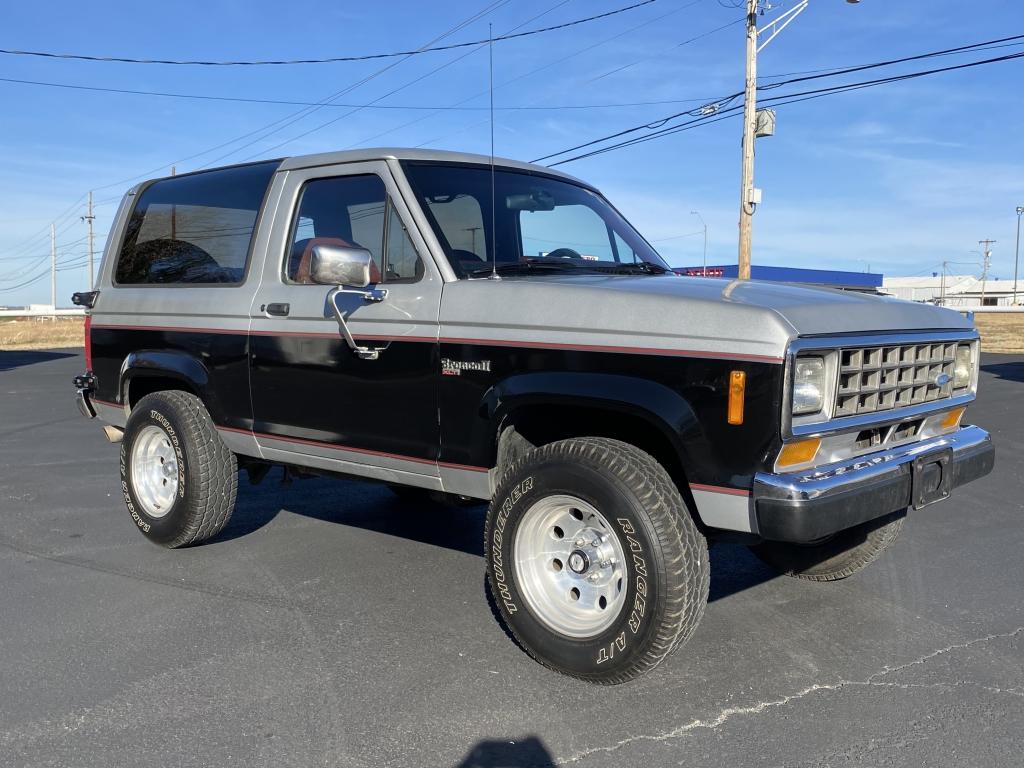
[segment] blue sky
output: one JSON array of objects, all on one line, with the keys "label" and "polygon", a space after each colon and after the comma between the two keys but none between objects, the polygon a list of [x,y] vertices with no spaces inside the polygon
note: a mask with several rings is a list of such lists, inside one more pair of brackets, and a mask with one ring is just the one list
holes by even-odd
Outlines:
[{"label": "blue sky", "polygon": [[[993,238],[993,274],[1012,278],[1017,205],[1024,205],[1024,158],[1022,146],[1024,59],[780,107],[777,135],[758,143],[757,183],[765,193],[754,223],[754,263],[928,274],[948,259],[957,273],[977,272],[978,239]],[[135,179],[214,164],[359,146],[426,146],[487,153],[487,50],[466,49],[406,59],[338,99],[345,104],[365,104],[401,88],[377,104],[402,107],[465,106],[476,110],[364,109],[343,117],[350,110],[328,106],[268,136],[225,143],[293,114],[301,107],[111,94],[0,82],[0,305],[49,301],[49,277],[23,289],[2,290],[40,273],[49,261],[49,222],[57,216],[61,261],[74,266],[84,253],[83,194],[96,189],[96,234],[106,234],[119,196]],[[730,0],[660,0],[635,11],[568,29],[496,45],[497,154],[527,160],[694,106],[742,88],[743,26],[737,24],[687,45],[678,44],[743,16]],[[444,42],[472,40],[518,28],[532,29],[628,5],[627,0],[543,0],[359,3],[183,0],[177,3],[21,3],[4,6],[0,47],[130,57],[230,59],[326,57],[416,48],[491,5],[498,7]],[[710,229],[709,263],[736,262],[740,122],[735,118],[561,167],[597,185],[674,265],[700,264],[703,242],[693,210],[700,210]],[[812,0],[808,11],[763,52],[759,66],[765,75],[865,63],[1023,33],[1024,23],[1017,0],[976,0],[972,3]],[[0,77],[67,84],[314,102],[361,81],[397,60],[282,67],[168,67],[0,56]],[[1022,46],[907,65],[894,73],[1022,51]],[[85,268],[70,268],[59,274],[58,303],[86,284]],[[693,99],[680,104],[574,109],[564,107]],[[511,111],[513,106],[559,108]]]}]

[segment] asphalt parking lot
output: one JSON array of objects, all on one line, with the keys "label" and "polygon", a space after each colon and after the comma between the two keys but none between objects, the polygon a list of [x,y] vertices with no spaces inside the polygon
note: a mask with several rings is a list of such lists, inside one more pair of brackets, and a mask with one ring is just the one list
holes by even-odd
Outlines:
[{"label": "asphalt parking lot", "polygon": [[84,367],[79,352],[0,352],[0,764],[7,766],[552,766],[743,766],[1020,765],[1024,735],[1024,356],[985,355],[980,398],[967,419],[990,430],[997,444],[997,470],[947,502],[911,515],[899,542],[865,573],[825,586],[775,576],[741,547],[719,546],[712,551],[711,602],[695,638],[651,675],[617,689],[594,687],[555,675],[534,663],[508,639],[485,598],[481,510],[406,506],[380,486],[318,479],[282,486],[276,471],[261,487],[242,486],[236,516],[214,542],[178,552],[159,549],[137,533],[119,495],[116,448],[74,408],[70,378]]}]

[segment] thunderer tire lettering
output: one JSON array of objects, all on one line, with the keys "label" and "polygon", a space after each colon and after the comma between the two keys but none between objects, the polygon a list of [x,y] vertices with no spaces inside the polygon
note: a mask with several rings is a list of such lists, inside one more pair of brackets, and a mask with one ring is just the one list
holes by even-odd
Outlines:
[{"label": "thunderer tire lettering", "polygon": [[514,486],[504,501],[495,520],[492,535],[492,568],[494,579],[494,584],[506,609],[511,614],[517,613],[518,609],[513,600],[507,582],[502,553],[502,545],[508,516],[515,504],[527,493],[533,488],[533,476],[525,478],[521,483]]}]

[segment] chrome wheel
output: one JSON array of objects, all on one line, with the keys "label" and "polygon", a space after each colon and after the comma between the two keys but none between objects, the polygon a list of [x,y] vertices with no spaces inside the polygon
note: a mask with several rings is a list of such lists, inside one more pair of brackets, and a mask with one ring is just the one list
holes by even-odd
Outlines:
[{"label": "chrome wheel", "polygon": [[538,501],[525,512],[517,530],[512,550],[517,581],[524,598],[535,615],[551,629],[569,637],[584,638],[596,636],[612,625],[623,607],[627,584],[624,555],[619,539],[606,519],[595,507],[579,498],[567,495],[554,495]]},{"label": "chrome wheel", "polygon": [[160,518],[169,513],[179,488],[179,468],[177,456],[169,436],[161,427],[150,425],[143,428],[136,437],[131,452],[131,479],[135,497],[149,516],[155,518]]}]

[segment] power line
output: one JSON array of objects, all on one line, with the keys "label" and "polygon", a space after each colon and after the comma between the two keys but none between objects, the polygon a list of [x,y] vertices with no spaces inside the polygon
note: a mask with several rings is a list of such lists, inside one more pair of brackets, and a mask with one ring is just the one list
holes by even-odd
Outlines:
[{"label": "power line", "polygon": [[[710,119],[717,116],[731,117],[738,113],[740,106],[726,106],[741,94],[736,93],[709,104],[707,110],[692,110],[671,115],[661,119],[626,129],[537,159],[531,162],[538,162],[602,143],[609,140],[647,129],[657,128],[680,117],[691,115],[697,119],[678,125],[665,127],[653,133],[550,164],[552,167],[674,133],[699,123],[719,121]],[[895,76],[766,98],[761,102],[778,106],[831,94],[908,80],[941,73],[1012,60],[1024,57],[1024,52],[993,58]],[[880,63],[855,67],[825,75],[798,78],[758,88],[766,90],[822,77],[831,77],[885,65]],[[936,56],[945,55],[944,51],[894,61],[894,63]]]},{"label": "power line", "polygon": [[[187,157],[131,177],[93,188],[96,191],[119,187],[142,178],[153,176],[163,170],[169,165],[177,165],[234,144],[239,141],[254,136],[256,138],[213,160],[214,163],[283,129],[295,122],[315,112],[335,99],[340,97],[407,60],[403,58],[386,66],[324,99],[320,104],[304,108],[275,121],[242,135]],[[482,9],[426,43],[424,47],[429,47],[451,35],[460,31],[484,16],[509,3],[512,0],[494,0]],[[16,246],[19,253],[33,248],[36,241],[43,236],[43,231]],[[54,222],[59,222],[73,214],[80,203],[85,200],[86,195],[82,195],[62,214]],[[100,201],[96,206],[118,199],[123,196],[118,196]]]},{"label": "power line", "polygon": [[684,46],[688,45],[731,27],[746,22],[745,16],[720,26],[676,44],[662,53],[645,56],[624,65],[617,67],[585,82],[590,83],[618,73],[630,68],[642,62]]},{"label": "power line", "polygon": [[[691,2],[642,22],[595,43],[586,46],[560,58],[542,65],[494,86],[496,90],[507,86],[602,46],[642,28],[687,9],[698,4],[704,0],[692,0]],[[357,145],[365,144],[376,139],[399,130],[410,127],[444,110],[437,110],[431,114],[425,115],[374,135],[357,143]],[[422,143],[416,146],[421,147],[467,129],[487,122],[485,120],[460,128],[457,132],[449,131],[443,136]],[[453,106],[460,106],[489,93],[485,90],[471,95],[457,102]]]},{"label": "power line", "polygon": [[[354,56],[331,57],[316,59],[225,61],[196,60],[146,59],[124,57],[102,56],[8,49],[0,49],[0,54],[98,62],[107,62],[185,66],[271,66],[355,62],[391,58],[397,58],[485,45],[491,40],[485,39],[439,46],[426,47],[412,50]],[[642,0],[636,3],[599,14],[547,27],[495,37],[494,42],[516,39],[568,28],[621,14],[654,3],[658,0]]]},{"label": "power line", "polygon": [[[278,99],[267,99],[227,96],[137,90],[17,79],[0,77],[0,82],[107,93],[213,101],[295,106],[316,106],[321,102],[312,102]],[[514,105],[495,107],[495,111],[553,111],[626,108],[652,105],[707,101],[707,99],[690,98],[684,99],[632,102],[540,106],[536,105]],[[364,104],[334,102],[323,106],[333,107],[401,111],[475,111],[486,112],[489,108],[480,106],[471,106]]]},{"label": "power line", "polygon": [[759,86],[759,90],[767,90],[789,84],[809,81],[904,63],[961,53],[967,53],[995,44],[1024,39],[1024,35],[1016,35],[1014,36],[972,44],[900,58],[839,69],[829,72],[798,77],[780,82]]},{"label": "power line", "polygon": [[[100,186],[94,187],[94,191],[106,190],[115,187],[121,187],[137,180],[151,177],[165,170],[168,166],[179,165],[223,148],[277,126],[280,126],[266,134],[268,136],[309,115],[338,98],[400,63],[400,61],[386,67],[356,83],[330,95],[316,105],[304,108],[251,131],[183,158],[178,159],[136,175]],[[427,43],[425,47],[459,31],[485,15],[508,3],[511,0],[502,0],[490,3],[477,13]],[[122,194],[94,203],[96,207],[121,199]],[[71,205],[70,211],[87,198],[84,194]],[[261,139],[256,139],[236,149],[243,149]]]},{"label": "power line", "polygon": [[[1014,36],[986,43],[982,43],[936,52],[930,55],[938,56],[953,55],[964,52],[997,49],[1020,46],[1023,42],[1015,42],[1003,43],[1004,40],[1021,40],[1024,36]],[[822,73],[834,73],[840,71],[846,71],[858,65],[844,65],[819,69],[779,73],[759,76],[759,80],[764,80]],[[912,57],[898,61],[909,61],[915,57]]]},{"label": "power line", "polygon": [[[379,69],[324,99],[321,104],[306,108],[257,130],[220,145],[215,149],[232,144],[241,139],[255,136],[250,140],[206,163],[202,167],[209,167],[225,158],[259,142],[318,111],[328,104],[380,76],[408,60],[409,55]],[[481,10],[424,44],[423,48],[429,47],[509,3],[511,0],[500,0],[500,2],[492,2]],[[278,147],[353,114],[359,110],[350,110],[342,115],[317,127],[262,151],[260,154],[268,153]],[[264,129],[271,129],[264,133]]]}]

